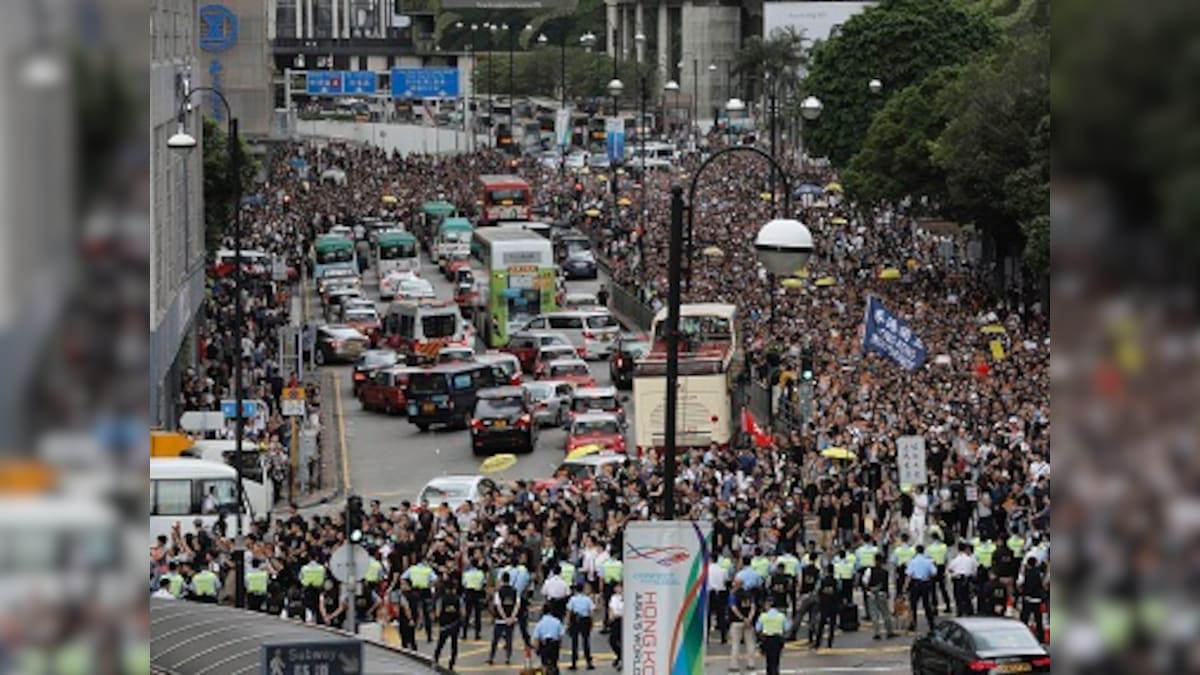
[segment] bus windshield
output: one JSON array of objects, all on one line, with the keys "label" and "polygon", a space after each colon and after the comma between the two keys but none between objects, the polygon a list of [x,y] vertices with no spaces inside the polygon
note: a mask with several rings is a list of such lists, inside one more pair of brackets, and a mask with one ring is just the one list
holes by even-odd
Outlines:
[{"label": "bus windshield", "polygon": [[487,196],[491,203],[499,203],[507,201],[515,205],[522,205],[526,203],[526,191],[522,188],[500,188],[496,189],[492,189],[487,192]]},{"label": "bus windshield", "polygon": [[316,257],[319,264],[324,264],[344,262],[351,262],[353,258],[353,248],[349,246],[342,247],[338,247],[324,248],[317,251]]},{"label": "bus windshield", "polygon": [[425,338],[435,338],[450,337],[454,335],[457,327],[457,317],[452,314],[438,314],[436,315],[428,315],[421,318],[422,328]]},{"label": "bus windshield", "polygon": [[380,258],[390,260],[394,259],[413,258],[417,256],[416,244],[411,243],[406,243],[402,244],[381,245],[379,251]]}]

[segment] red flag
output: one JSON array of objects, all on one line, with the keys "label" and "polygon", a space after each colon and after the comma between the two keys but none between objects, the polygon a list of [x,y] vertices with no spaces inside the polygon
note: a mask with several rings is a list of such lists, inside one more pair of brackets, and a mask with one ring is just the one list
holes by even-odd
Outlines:
[{"label": "red flag", "polygon": [[762,430],[751,415],[747,408],[743,407],[742,414],[742,425],[744,430],[750,434],[756,447],[767,447],[772,444],[772,440],[769,434]]}]

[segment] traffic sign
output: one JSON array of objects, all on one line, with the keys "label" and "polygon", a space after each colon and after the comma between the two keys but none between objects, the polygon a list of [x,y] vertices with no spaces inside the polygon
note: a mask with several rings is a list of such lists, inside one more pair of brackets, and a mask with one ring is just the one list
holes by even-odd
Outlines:
[{"label": "traffic sign", "polygon": [[377,80],[376,73],[372,71],[343,71],[343,92],[346,94],[375,94],[377,90]]},{"label": "traffic sign", "polygon": [[459,73],[457,68],[395,68],[391,70],[391,94],[396,97],[407,98],[457,98],[459,94]]},{"label": "traffic sign", "polygon": [[363,643],[359,640],[345,639],[341,640],[322,640],[282,643],[263,643],[262,675],[361,675],[364,671]]},{"label": "traffic sign", "polygon": [[343,71],[307,71],[306,76],[306,90],[309,95],[340,95],[344,93],[344,84]]},{"label": "traffic sign", "polygon": [[[232,400],[221,400],[221,411],[225,418],[237,418],[236,407],[236,401]],[[257,412],[258,401],[253,400],[242,400],[242,417],[247,418],[254,417]]]},{"label": "traffic sign", "polygon": [[329,567],[334,577],[344,583],[349,581],[351,577],[350,569],[351,557],[353,554],[354,570],[354,580],[362,579],[372,558],[363,547],[355,544],[343,544],[333,551],[329,559]]},{"label": "traffic sign", "polygon": [[303,416],[305,412],[306,393],[304,388],[300,387],[287,387],[282,390],[281,399],[281,413],[285,416]]}]

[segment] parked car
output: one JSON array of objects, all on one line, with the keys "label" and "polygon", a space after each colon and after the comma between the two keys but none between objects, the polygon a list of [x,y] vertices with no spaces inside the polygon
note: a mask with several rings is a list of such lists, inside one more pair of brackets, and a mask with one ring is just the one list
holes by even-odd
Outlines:
[{"label": "parked car", "polygon": [[318,327],[316,335],[314,360],[319,365],[338,362],[347,363],[355,360],[369,347],[369,339],[357,330],[349,326],[334,324]]},{"label": "parked car", "polygon": [[521,387],[506,386],[480,390],[471,417],[470,424],[472,452],[477,455],[501,450],[506,451],[511,449],[532,453],[536,448],[537,426],[534,422],[532,402],[528,393]]},{"label": "parked car", "polygon": [[395,351],[388,349],[371,349],[360,355],[355,363],[352,376],[353,386],[353,392],[357,398],[359,394],[361,385],[376,371],[382,368],[393,366],[400,362],[400,357]]},{"label": "parked car", "polygon": [[533,404],[534,416],[535,421],[541,426],[562,426],[571,396],[575,388],[571,383],[565,381],[545,380],[535,380],[522,385],[529,394]]},{"label": "parked car", "polygon": [[1025,624],[1015,619],[996,617],[957,617],[940,619],[929,633],[918,637],[909,648],[913,675],[985,673],[1051,673],[1051,657]]},{"label": "parked car", "polygon": [[624,426],[616,416],[610,413],[588,413],[577,415],[569,424],[565,450],[568,454],[573,450],[592,445],[599,445],[602,450],[623,453],[627,450],[624,432]]}]

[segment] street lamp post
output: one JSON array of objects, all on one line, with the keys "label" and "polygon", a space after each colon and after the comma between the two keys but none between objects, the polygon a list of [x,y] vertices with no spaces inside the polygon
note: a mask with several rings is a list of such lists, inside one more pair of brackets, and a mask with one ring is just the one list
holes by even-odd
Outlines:
[{"label": "street lamp post", "polygon": [[488,67],[487,71],[488,85],[488,118],[489,122],[488,127],[490,143],[493,150],[496,146],[494,100],[493,72],[492,65],[496,34],[498,30],[498,26],[494,24],[485,23],[484,27],[489,31]]},{"label": "street lamp post", "polygon": [[238,121],[233,115],[228,100],[221,92],[211,87],[198,87],[188,91],[182,99],[178,112],[179,127],[177,133],[168,138],[167,147],[186,152],[197,146],[197,139],[184,131],[184,123],[188,101],[198,92],[209,92],[219,100],[224,108],[227,120],[228,170],[233,183],[234,277],[234,305],[233,340],[238,352],[234,365],[235,445],[237,487],[236,491],[237,507],[236,535],[234,545],[235,581],[235,603],[237,607],[245,607],[246,598],[244,541],[243,536],[243,515],[245,502],[242,469],[244,432],[243,395],[243,361],[241,354],[244,324],[242,294],[244,288],[242,246],[241,191],[240,171],[241,165],[241,150]]},{"label": "street lamp post", "polygon": [[[618,222],[617,216],[618,206],[617,202],[619,189],[619,182],[618,169],[622,162],[622,158],[615,151],[610,158],[610,182],[612,198],[612,227],[616,231]],[[608,90],[613,100],[613,114],[614,124],[620,124],[618,103],[619,97],[623,91],[624,85],[620,79],[615,77],[608,83]]]},{"label": "street lamp post", "polygon": [[675,100],[677,106],[677,97],[680,87],[676,80],[672,79],[667,82],[664,86],[664,101],[663,105],[664,125],[664,129],[666,128],[665,121],[667,114],[666,95],[671,95]]},{"label": "street lamp post", "polygon": [[726,126],[727,136],[727,145],[733,145],[733,113],[738,112],[743,112],[746,108],[746,104],[739,98],[733,97],[726,102],[725,107],[727,114]]},{"label": "street lamp post", "polygon": [[815,96],[810,95],[801,102],[800,111],[800,128],[798,142],[801,152],[800,157],[802,166],[806,164],[805,155],[806,151],[803,137],[805,121],[814,121],[819,117],[823,110],[823,103]]},{"label": "street lamp post", "polygon": [[[681,301],[682,264],[684,255],[684,211],[688,212],[688,228],[690,232],[695,212],[695,194],[699,177],[712,162],[723,155],[738,152],[750,152],[767,159],[781,175],[785,189],[790,194],[789,178],[773,157],[754,147],[738,146],[719,150],[703,162],[691,179],[686,205],[681,185],[673,186],[671,196],[671,226],[669,244],[666,343],[667,351],[664,432],[664,520],[672,520],[675,516],[674,489],[676,469],[679,356],[679,325]],[[805,265],[813,250],[812,236],[807,227],[795,220],[786,219],[790,208],[790,199],[785,199],[785,219],[772,219],[761,228],[755,240],[755,247],[761,261],[773,280],[776,274],[791,274]]]}]

